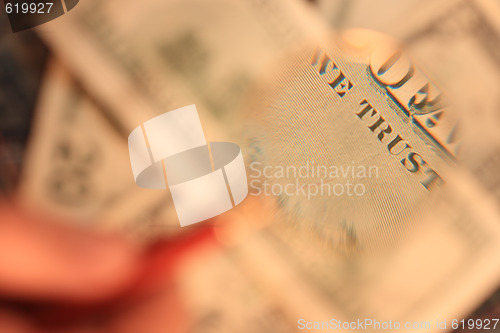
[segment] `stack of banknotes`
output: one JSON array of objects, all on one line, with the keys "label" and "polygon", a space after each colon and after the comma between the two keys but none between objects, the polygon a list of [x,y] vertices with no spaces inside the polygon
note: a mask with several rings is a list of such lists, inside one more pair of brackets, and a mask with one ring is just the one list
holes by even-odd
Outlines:
[{"label": "stack of banknotes", "polygon": [[[414,1],[324,0],[313,2],[294,0],[147,0],[84,0],[68,14],[34,29],[50,52],[37,101],[15,195],[26,209],[38,209],[90,228],[127,234],[146,244],[157,238],[173,237],[205,228],[213,228],[219,244],[194,254],[178,269],[178,287],[189,309],[191,332],[261,332],[340,331],[477,332],[489,322],[490,332],[500,331],[498,289],[500,282],[500,70],[500,2],[493,0],[466,0]],[[133,129],[156,115],[195,103],[209,141],[236,141],[243,150],[250,190],[247,199],[236,208],[208,222],[181,229],[169,191],[141,189],[133,182],[126,138]],[[380,45],[400,44],[404,53],[378,51]],[[346,181],[353,184],[351,196]]]}]

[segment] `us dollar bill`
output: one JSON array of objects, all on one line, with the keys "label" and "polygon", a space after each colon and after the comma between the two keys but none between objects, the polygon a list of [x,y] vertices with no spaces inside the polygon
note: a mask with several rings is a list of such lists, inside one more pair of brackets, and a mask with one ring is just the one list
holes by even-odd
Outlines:
[{"label": "us dollar bill", "polygon": [[[407,26],[399,32],[400,37],[406,39],[413,52],[420,60],[448,90],[453,91],[453,98],[456,102],[456,109],[462,116],[462,133],[470,138],[464,142],[468,144],[462,148],[462,161],[498,201],[500,190],[497,171],[499,166],[498,131],[498,106],[499,97],[494,87],[498,85],[499,75],[497,50],[494,45],[498,44],[499,33],[498,18],[500,14],[498,1],[452,1],[437,3],[421,10],[415,18],[406,22]],[[495,318],[498,314],[498,292],[475,312],[473,318]],[[441,66],[436,66],[436,59],[442,59]],[[468,89],[466,94],[464,89]]]},{"label": "us dollar bill", "polygon": [[109,119],[108,120],[91,99],[87,96],[61,63],[51,58],[42,86],[20,183],[16,194],[21,204],[28,209],[44,212],[52,216],[90,227],[146,236],[146,232],[154,223],[157,227],[166,226],[165,232],[174,233],[176,229],[167,227],[176,224],[176,217],[171,215],[173,208],[168,204],[169,194],[162,191],[146,191],[136,186],[128,167],[129,163],[128,151],[125,139]]},{"label": "us dollar bill", "polygon": [[[128,181],[128,172],[117,170],[107,161],[126,161],[127,151],[122,139],[97,110],[93,104],[83,93],[65,69],[54,59],[49,64],[39,98],[28,150],[18,195],[24,201],[54,210],[67,210],[75,210],[80,217],[91,216],[101,208],[101,204],[127,189],[132,187],[133,182]],[[102,171],[98,175],[97,170]]]},{"label": "us dollar bill", "polygon": [[498,107],[500,96],[495,88],[500,82],[500,59],[497,46],[500,40],[500,26],[498,22],[500,7],[497,1],[480,1],[455,1],[435,3],[424,10],[413,20],[408,22],[408,26],[398,33],[406,42],[414,57],[434,76],[435,80],[445,87],[454,101],[456,111],[462,119],[461,124],[463,135],[468,137],[462,149],[462,163],[468,166],[486,188],[498,198],[500,198],[500,184],[497,171],[499,166],[499,145],[500,139],[498,129],[500,122]]},{"label": "us dollar bill", "polygon": [[[303,18],[308,16],[309,9],[299,1],[260,1],[250,0],[237,2],[221,0],[208,2],[203,0],[181,1],[150,1],[140,5],[132,1],[91,1],[84,3],[69,17],[49,23],[37,30],[40,35],[63,60],[91,94],[111,111],[114,117],[122,122],[125,129],[129,131],[156,114],[182,106],[195,103],[200,111],[201,121],[214,130],[206,133],[207,137],[217,139],[223,137],[225,131],[216,126],[222,121],[230,122],[251,82],[275,57],[301,40],[317,35],[318,26],[322,26],[322,22]],[[71,40],[78,41],[79,48],[72,46]],[[134,20],[124,19],[133,16]]]}]

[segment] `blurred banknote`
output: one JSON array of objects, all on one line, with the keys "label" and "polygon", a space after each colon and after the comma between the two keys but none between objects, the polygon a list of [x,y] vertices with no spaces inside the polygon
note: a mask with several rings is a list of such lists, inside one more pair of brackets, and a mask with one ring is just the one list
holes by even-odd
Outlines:
[{"label": "blurred banknote", "polygon": [[[57,60],[52,59],[47,69],[38,104],[17,195],[23,205],[32,209],[42,210],[50,214],[94,227],[126,231],[146,230],[152,223],[161,224],[159,215],[170,207],[168,194],[162,191],[144,192],[134,184],[129,167],[129,160],[126,142],[110,120],[105,118],[94,103],[90,100],[65,69]],[[176,222],[175,216],[166,215],[163,225]]]},{"label": "blurred banknote", "polygon": [[72,72],[92,95],[110,110],[115,118],[122,123],[127,133],[152,115],[195,103],[200,113],[201,121],[214,129],[206,136],[221,139],[224,135],[217,125],[222,121],[228,122],[235,113],[249,85],[277,55],[304,39],[317,35],[321,21],[307,19],[310,9],[300,2],[279,0],[263,1],[249,0],[236,2],[223,0],[211,1],[161,1],[157,0],[140,3],[133,1],[90,1],[80,4],[72,14],[40,27],[37,31],[69,67]]},{"label": "blurred banknote", "polygon": [[430,4],[426,11],[422,11],[412,20],[407,22],[407,26],[397,33],[406,43],[412,55],[434,76],[434,80],[446,88],[455,105],[455,109],[462,119],[461,130],[465,138],[461,159],[464,165],[468,166],[486,188],[500,201],[500,180],[498,170],[500,166],[500,114],[498,110],[500,95],[496,88],[500,83],[500,54],[497,46],[500,42],[500,4],[496,1],[475,0],[477,1],[449,1]]}]

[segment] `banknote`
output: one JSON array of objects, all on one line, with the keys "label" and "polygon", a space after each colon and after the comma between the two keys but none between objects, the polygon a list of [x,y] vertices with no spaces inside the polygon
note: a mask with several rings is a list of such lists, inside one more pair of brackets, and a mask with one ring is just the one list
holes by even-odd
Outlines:
[{"label": "banknote", "polygon": [[[127,162],[127,151],[122,139],[97,110],[93,103],[89,100],[64,68],[56,60],[52,60],[48,67],[38,103],[28,151],[18,195],[25,201],[55,210],[76,210],[78,217],[92,217],[105,201],[110,200],[134,185],[129,180],[127,170],[117,170],[107,161]],[[103,171],[100,176],[95,173],[99,168]]]},{"label": "banknote", "polygon": [[[51,59],[40,94],[21,177],[17,192],[18,199],[26,208],[43,211],[48,214],[90,227],[145,235],[142,231],[152,224],[160,226],[176,225],[176,218],[169,215],[169,194],[162,191],[145,191],[135,185],[129,166],[128,150],[125,139],[113,124],[85,93],[57,59]],[[176,229],[166,227],[165,232],[175,232]]]},{"label": "banknote", "polygon": [[[194,103],[198,106],[202,123],[213,129],[206,136],[216,139],[222,138],[227,131],[216,127],[221,121],[230,122],[253,79],[269,65],[272,59],[301,40],[317,35],[323,22],[303,18],[311,13],[309,8],[299,1],[260,1],[250,0],[237,2],[220,0],[216,1],[150,1],[146,4],[138,4],[133,1],[91,1],[82,3],[72,14],[43,26],[37,30],[40,35],[62,59],[87,90],[113,113],[114,117],[129,131],[156,114]],[[67,41],[78,41],[78,47]],[[133,16],[134,20],[124,19]]]},{"label": "banknote", "polygon": [[[495,46],[500,35],[498,27],[499,1],[456,1],[454,2],[443,2],[428,6],[417,15],[414,20],[407,21],[407,26],[399,32],[400,38],[404,38],[412,51],[428,69],[453,95],[457,110],[463,118],[462,132],[470,138],[464,142],[471,144],[462,148],[462,160],[479,180],[498,200],[500,191],[498,179],[499,157],[498,141],[498,94],[494,88],[499,81],[498,58]],[[494,295],[474,313],[473,318],[498,318],[498,296]],[[436,59],[442,59],[441,66],[436,66]],[[470,91],[464,94],[464,87],[471,87]],[[458,331],[466,331],[465,327]]]},{"label": "banknote", "polygon": [[450,1],[441,3],[435,3],[417,18],[419,22],[413,21],[408,22],[408,27],[399,32],[414,56],[434,77],[435,81],[444,86],[455,101],[457,111],[462,119],[461,131],[470,139],[463,142],[471,144],[463,146],[461,159],[496,197],[500,199],[500,185],[498,176],[500,136],[498,130],[500,123],[498,104],[500,97],[496,88],[500,79],[500,59],[496,46],[500,40],[500,26],[498,22],[500,7],[498,1]]}]

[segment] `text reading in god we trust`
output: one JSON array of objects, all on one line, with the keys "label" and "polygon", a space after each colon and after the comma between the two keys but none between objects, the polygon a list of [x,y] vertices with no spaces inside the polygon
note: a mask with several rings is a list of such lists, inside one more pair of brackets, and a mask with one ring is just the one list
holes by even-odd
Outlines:
[{"label": "text reading in god we trust", "polygon": [[[400,52],[391,53],[387,58],[375,51],[370,60],[370,71],[375,79],[402,110],[409,123],[416,127],[440,149],[445,153],[453,157],[453,150],[455,143],[455,127],[449,127],[449,131],[443,131],[439,123],[445,112],[441,102],[441,94],[408,59]],[[355,111],[355,115],[374,135],[374,139],[386,146],[388,154],[392,155],[406,171],[417,176],[419,183],[429,191],[434,185],[442,184],[443,180],[435,170],[413,146],[405,140],[403,135],[396,133],[393,126],[387,122],[379,110],[373,107],[366,97],[359,102],[359,109]],[[312,57],[311,64],[322,77],[329,78],[325,81],[341,99],[355,86],[324,51],[317,49]]]}]

